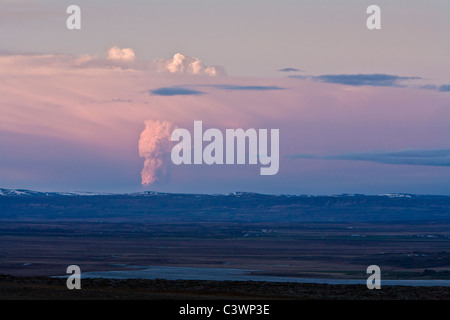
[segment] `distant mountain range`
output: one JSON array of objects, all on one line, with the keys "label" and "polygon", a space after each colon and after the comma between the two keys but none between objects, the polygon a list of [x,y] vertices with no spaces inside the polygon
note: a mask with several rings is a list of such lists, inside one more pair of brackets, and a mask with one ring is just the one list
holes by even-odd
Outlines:
[{"label": "distant mountain range", "polygon": [[[177,195],[172,193],[164,193],[151,191],[147,191],[132,193],[112,193],[90,192],[43,192],[24,189],[10,189],[0,188],[0,196],[129,196],[136,197],[140,196]],[[222,196],[249,197],[254,196],[299,197],[351,197],[366,196],[377,197],[400,198],[427,197],[450,197],[450,196],[434,195],[420,195],[414,194],[394,193],[380,194],[376,195],[354,194],[323,195],[311,195],[307,194],[301,195],[291,195],[287,194],[271,195],[249,192],[232,192],[234,193],[222,194],[211,194],[207,196]],[[185,195],[199,196],[199,194],[181,194]]]},{"label": "distant mountain range", "polygon": [[298,195],[271,195],[241,192],[220,195],[159,193],[150,191],[126,194],[95,193],[85,192],[41,192],[18,189],[0,189],[0,220],[13,220],[40,221],[45,220],[72,221],[153,222],[157,223],[172,222],[272,222],[345,222],[450,220],[450,196],[401,194],[366,195],[359,194],[348,194],[324,196]]}]

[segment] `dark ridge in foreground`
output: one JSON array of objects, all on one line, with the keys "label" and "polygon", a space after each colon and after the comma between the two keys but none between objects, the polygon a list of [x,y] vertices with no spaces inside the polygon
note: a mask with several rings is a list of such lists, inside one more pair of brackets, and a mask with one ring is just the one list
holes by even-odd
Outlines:
[{"label": "dark ridge in foreground", "polygon": [[139,300],[200,300],[204,299],[213,300],[239,299],[300,300],[450,300],[450,287],[418,287],[384,286],[379,290],[369,290],[366,286],[358,285],[337,285],[315,284],[281,283],[245,281],[212,281],[180,280],[173,281],[165,280],[125,280],[103,279],[82,279],[81,290],[68,290],[64,279],[41,277],[15,277],[7,275],[0,275],[0,300]]}]

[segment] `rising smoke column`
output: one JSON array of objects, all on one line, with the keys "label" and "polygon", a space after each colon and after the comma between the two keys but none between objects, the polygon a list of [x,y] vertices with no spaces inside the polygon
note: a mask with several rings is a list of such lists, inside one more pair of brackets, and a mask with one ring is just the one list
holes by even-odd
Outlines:
[{"label": "rising smoke column", "polygon": [[145,158],[144,167],[141,173],[143,186],[150,185],[160,178],[165,173],[166,169],[163,159],[165,154],[171,151],[171,143],[170,139],[172,133],[176,128],[173,123],[166,121],[157,121],[147,120],[145,123],[145,130],[141,133],[139,143],[139,153],[141,157]]}]

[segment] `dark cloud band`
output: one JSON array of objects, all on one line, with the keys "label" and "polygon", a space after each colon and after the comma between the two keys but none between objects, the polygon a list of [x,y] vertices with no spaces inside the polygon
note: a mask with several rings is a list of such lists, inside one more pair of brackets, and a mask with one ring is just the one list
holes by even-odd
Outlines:
[{"label": "dark cloud band", "polygon": [[439,87],[438,91],[443,92],[450,92],[450,84],[446,85],[443,85]]},{"label": "dark cloud band", "polygon": [[357,153],[351,153],[335,155],[326,155],[322,156],[316,155],[300,154],[290,155],[289,157],[293,159],[310,159],[333,160],[367,161],[386,164],[405,165],[443,166],[450,167],[450,149],[405,149],[407,150],[389,151],[380,151]]},{"label": "dark cloud band", "polygon": [[[217,85],[189,85],[189,87],[210,87],[222,90],[239,91],[263,91],[280,90],[284,90],[284,88],[277,86],[267,86],[251,85],[245,86],[241,85],[219,84]],[[166,96],[189,95],[201,95],[206,93],[204,92],[193,89],[187,88],[187,86],[175,86],[171,87],[164,87],[148,91],[153,95]]]},{"label": "dark cloud band", "polygon": [[231,90],[252,91],[263,91],[280,90],[284,90],[284,88],[277,86],[267,86],[251,85],[247,86],[237,85],[230,85],[226,84],[228,85],[211,85],[211,87],[212,87],[223,90]]},{"label": "dark cloud band", "polygon": [[396,75],[382,74],[336,74],[332,75],[306,76],[298,76],[296,75],[290,76],[291,78],[304,79],[311,79],[315,81],[348,85],[355,86],[380,86],[395,87],[399,87],[404,86],[400,83],[403,81],[410,80],[416,80],[421,78],[419,77],[404,77]]},{"label": "dark cloud band", "polygon": [[285,68],[277,70],[277,71],[282,72],[301,72],[302,70],[295,68],[287,67],[289,68]]},{"label": "dark cloud band", "polygon": [[200,91],[181,87],[162,87],[164,88],[159,88],[154,90],[150,90],[150,93],[154,95],[165,96],[189,95],[200,95],[205,93]]}]

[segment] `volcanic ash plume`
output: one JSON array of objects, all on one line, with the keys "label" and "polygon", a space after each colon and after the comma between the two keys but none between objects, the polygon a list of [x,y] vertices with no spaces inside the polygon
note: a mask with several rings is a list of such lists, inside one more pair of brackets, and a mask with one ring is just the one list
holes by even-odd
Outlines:
[{"label": "volcanic ash plume", "polygon": [[142,185],[146,186],[153,183],[166,173],[166,168],[164,164],[164,155],[171,151],[171,142],[170,140],[172,132],[176,127],[171,122],[163,121],[153,121],[149,120],[145,122],[146,127],[140,136],[139,145],[139,153],[141,157],[145,158],[144,167],[141,174],[142,176]]}]

